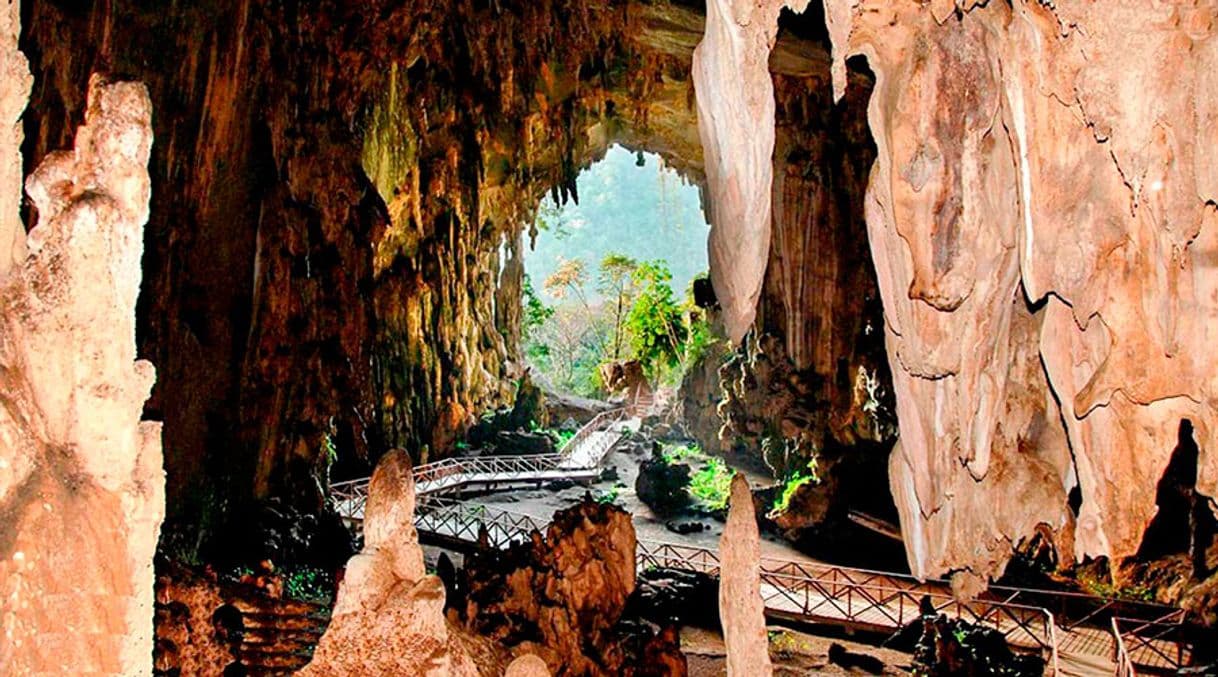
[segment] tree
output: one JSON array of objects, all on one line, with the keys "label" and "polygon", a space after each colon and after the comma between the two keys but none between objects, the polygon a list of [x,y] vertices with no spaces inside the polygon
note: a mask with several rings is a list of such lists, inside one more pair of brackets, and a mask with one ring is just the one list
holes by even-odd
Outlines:
[{"label": "tree", "polygon": [[562,260],[556,271],[543,282],[543,286],[550,295],[557,299],[562,300],[567,298],[569,294],[574,294],[586,309],[588,305],[583,289],[588,280],[584,262],[578,258]]},{"label": "tree", "polygon": [[631,304],[635,289],[634,273],[639,265],[635,259],[616,252],[609,252],[601,262],[598,277],[598,291],[615,305],[613,321],[613,347],[612,360],[621,359],[621,345],[624,331],[623,322],[626,313]]},{"label": "tree", "polygon": [[634,354],[650,377],[654,378],[661,370],[677,366],[681,362],[686,334],[681,308],[675,300],[670,284],[671,274],[665,262],[658,260],[639,264],[632,276],[638,290],[637,296],[627,319]]}]

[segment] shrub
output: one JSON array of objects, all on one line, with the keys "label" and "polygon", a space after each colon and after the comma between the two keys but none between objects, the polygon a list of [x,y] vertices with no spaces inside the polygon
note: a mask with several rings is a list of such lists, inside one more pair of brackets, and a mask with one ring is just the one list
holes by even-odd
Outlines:
[{"label": "shrub", "polygon": [[689,493],[705,507],[712,510],[723,510],[727,505],[730,489],[731,481],[736,473],[721,460],[713,457],[708,459],[705,465],[691,476],[690,480]]}]

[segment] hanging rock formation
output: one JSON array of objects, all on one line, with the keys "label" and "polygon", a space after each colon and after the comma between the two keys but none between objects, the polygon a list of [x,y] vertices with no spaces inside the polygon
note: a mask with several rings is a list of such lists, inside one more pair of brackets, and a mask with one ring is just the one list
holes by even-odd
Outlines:
[{"label": "hanging rock formation", "polygon": [[[139,420],[155,376],[151,363],[136,360],[134,317],[141,275],[142,227],[148,216],[150,184],[147,168],[152,141],[150,100],[142,84],[111,83],[97,76],[90,80],[83,126],[77,131],[74,150],[50,153],[25,184],[39,219],[27,240],[13,212],[20,200],[7,180],[2,187],[0,230],[18,242],[11,251],[30,253],[7,272],[0,268],[0,502],[0,633],[0,672],[7,674],[135,674],[147,672],[152,653],[153,575],[152,560],[164,507],[159,424]],[[14,103],[5,99],[0,165],[7,171],[15,165],[9,125]],[[5,81],[0,99],[22,94],[23,77]],[[8,53],[2,57],[6,75],[21,62]]]},{"label": "hanging rock formation", "polygon": [[[869,117],[879,154],[868,192],[867,224],[881,290],[901,434],[889,468],[911,566],[920,577],[962,569],[983,577],[1000,573],[1014,547],[1042,523],[1054,529],[1065,556],[1131,555],[1154,512],[1154,488],[1172,450],[1181,418],[1194,421],[1202,450],[1196,489],[1209,497],[1218,493],[1217,434],[1212,414],[1218,371],[1205,355],[1217,326],[1214,259],[1218,165],[1209,150],[1218,136],[1213,80],[1218,64],[1215,8],[1209,4],[1042,2],[824,0],[833,44],[835,94],[847,92],[845,57],[863,54],[877,77]],[[719,109],[741,124],[752,121],[747,102],[769,91],[755,83]],[[759,135],[731,158],[744,170],[771,141]],[[739,190],[711,181],[712,203],[740,199]],[[746,288],[733,288],[724,303],[726,308],[750,299]],[[1076,518],[1067,501],[1076,485],[1082,498]],[[763,68],[752,60],[744,83],[754,83]],[[713,91],[716,81],[696,73],[701,90]],[[749,25],[752,34],[765,34],[772,26]],[[720,39],[708,28],[707,45]],[[783,2],[764,2],[775,13]]]},{"label": "hanging rock formation", "polygon": [[727,652],[727,677],[767,677],[772,674],[764,612],[764,604],[760,594],[760,540],[752,494],[745,476],[738,473],[733,477],[729,500],[729,513],[720,542],[721,567],[719,589],[720,618]]},{"label": "hanging rock formation", "polygon": [[437,576],[427,575],[414,523],[415,495],[409,455],[395,450],[382,459],[371,479],[364,521],[365,549],[350,560],[334,606],[331,623],[318,645],[311,663],[300,671],[301,676],[351,674],[420,674],[432,677],[456,677],[500,674],[501,666],[476,661],[469,647],[477,643],[444,618],[445,588]]},{"label": "hanging rock formation", "polygon": [[[699,134],[702,142],[708,188],[712,197],[709,203],[711,279],[723,310],[723,320],[728,336],[738,343],[753,322],[769,253],[774,139],[774,99],[769,64],[776,37],[778,14],[787,2],[758,3],[751,0],[708,0],[705,36],[693,54],[693,75],[696,86]],[[809,0],[794,0],[800,12]]]}]

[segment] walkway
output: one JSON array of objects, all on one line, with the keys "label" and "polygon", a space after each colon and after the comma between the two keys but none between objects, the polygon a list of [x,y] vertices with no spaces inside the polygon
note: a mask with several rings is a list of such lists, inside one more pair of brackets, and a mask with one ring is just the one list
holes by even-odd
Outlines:
[{"label": "walkway", "polygon": [[[627,418],[627,409],[616,409],[599,414],[587,423],[554,454],[487,456],[451,458],[418,466],[413,471],[416,496],[449,495],[470,491],[490,491],[538,485],[557,480],[592,482],[600,475],[600,462],[626,435],[639,429],[640,421],[636,418]],[[331,490],[338,513],[353,525],[362,520],[370,477],[333,483]]]},{"label": "walkway", "polygon": [[[896,632],[921,618],[919,604],[926,598],[938,612],[998,630],[1012,646],[1042,654],[1055,675],[1113,675],[1121,663],[1121,675],[1133,675],[1135,666],[1154,668],[1187,665],[1189,652],[1179,630],[1183,618],[1179,611],[1153,604],[1122,602],[1079,594],[993,586],[983,598],[970,603],[956,602],[946,581],[920,581],[905,575],[834,566],[812,561],[761,557],[762,594],[768,615],[804,622],[833,624],[880,632]],[[500,548],[530,539],[533,531],[544,533],[548,523],[530,516],[463,501],[458,495],[469,488],[488,489],[538,483],[561,478],[589,481],[599,475],[599,464],[629,430],[638,430],[639,421],[620,409],[600,415],[583,428],[557,454],[450,459],[417,467],[414,473],[418,500],[415,521],[422,542],[460,550]],[[638,568],[676,568],[719,576],[719,558],[717,550],[639,539],[637,553]],[[338,512],[356,529],[362,524],[368,479],[333,485]]]}]

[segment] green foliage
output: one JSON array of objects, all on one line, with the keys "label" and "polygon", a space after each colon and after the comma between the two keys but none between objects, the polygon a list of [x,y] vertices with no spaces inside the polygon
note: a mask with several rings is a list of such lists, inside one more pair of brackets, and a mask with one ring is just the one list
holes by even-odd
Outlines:
[{"label": "green foliage", "polygon": [[321,447],[322,456],[327,472],[337,460],[337,448],[333,436],[329,433],[325,433],[322,438]]},{"label": "green foliage", "polygon": [[787,479],[781,493],[775,498],[770,515],[775,515],[786,511],[790,506],[790,502],[802,485],[819,482],[815,457],[807,463],[806,470],[798,470]]},{"label": "green foliage", "polygon": [[607,490],[598,492],[594,499],[597,503],[604,504],[614,504],[618,499],[620,491],[619,487],[615,486]]},{"label": "green foliage", "polygon": [[671,273],[663,261],[657,260],[641,263],[633,273],[634,281],[638,288],[638,294],[627,318],[626,323],[634,356],[642,365],[649,378],[654,378],[666,370],[679,365],[683,352],[682,348],[688,332],[686,327],[681,309],[674,299],[674,294],[670,285]]},{"label": "green foliage", "polygon": [[320,602],[329,602],[335,585],[332,575],[321,569],[309,567],[300,567],[284,572],[283,577],[285,594],[289,598],[301,601]]},{"label": "green foliage", "polygon": [[[529,277],[525,275],[523,285],[523,311],[521,323],[522,338],[528,346],[530,340],[536,333],[540,327],[554,315],[555,309],[545,305],[538,297]],[[548,354],[548,349],[544,351]]]},{"label": "green foliage", "polygon": [[688,460],[702,460],[706,458],[699,445],[695,444],[681,445],[665,443],[662,448],[662,457],[666,463],[671,464],[682,462]]},{"label": "green foliage", "polygon": [[608,311],[612,314],[613,330],[613,347],[611,359],[615,360],[620,359],[624,332],[623,322],[628,311],[632,307],[635,291],[634,275],[639,265],[635,259],[616,252],[610,252],[602,259],[598,276],[598,289],[609,301],[610,307]]},{"label": "green foliage", "polygon": [[705,507],[711,510],[722,510],[727,506],[730,490],[731,481],[736,473],[721,460],[713,457],[708,459],[706,465],[691,475],[689,493]]},{"label": "green foliage", "polygon": [[[526,270],[539,292],[543,291],[541,283],[554,272],[561,258],[579,258],[593,265],[611,251],[640,260],[664,256],[672,267],[675,289],[680,293],[694,275],[707,269],[707,235],[709,231],[697,187],[686,184],[655,155],[646,155],[645,167],[639,168],[635,152],[613,146],[602,160],[576,177],[580,201],[560,204],[548,197],[542,201],[534,224],[540,232],[531,250],[525,252]],[[589,300],[594,305],[604,299],[595,299],[596,290],[590,290]],[[542,298],[549,304],[556,299]]]},{"label": "green foliage", "polygon": [[1150,602],[1155,600],[1154,590],[1146,586],[1136,585],[1119,586],[1110,580],[1100,577],[1089,571],[1081,571],[1077,576],[1078,583],[1088,593],[1105,599],[1116,600]]}]

